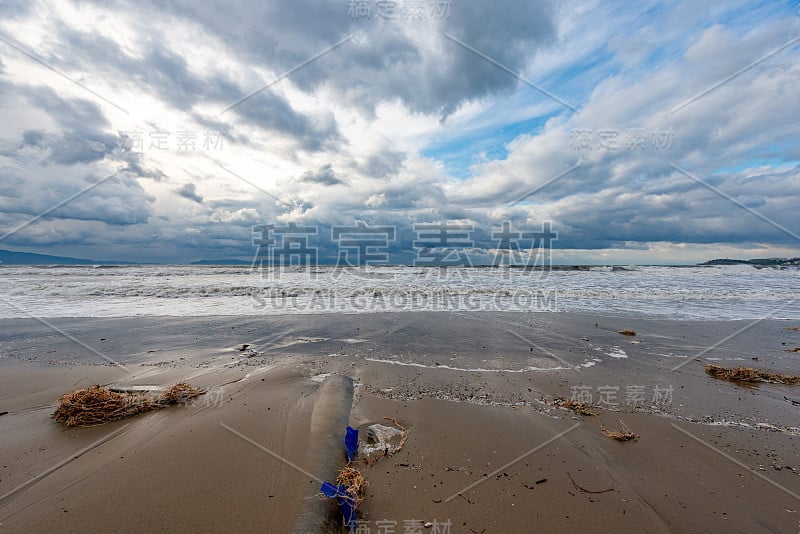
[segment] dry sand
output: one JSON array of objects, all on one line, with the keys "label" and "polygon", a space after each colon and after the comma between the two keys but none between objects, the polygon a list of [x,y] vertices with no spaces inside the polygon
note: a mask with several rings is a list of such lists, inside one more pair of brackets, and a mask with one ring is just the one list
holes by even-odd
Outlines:
[{"label": "dry sand", "polygon": [[[786,321],[767,321],[692,361],[693,357],[745,325],[737,322],[686,323],[558,314],[490,314],[404,313],[376,315],[214,318],[61,319],[56,325],[91,348],[124,364],[124,369],[33,321],[4,319],[0,348],[0,409],[1,415],[0,520],[6,532],[107,531],[292,532],[312,510],[330,509],[318,499],[319,482],[345,461],[340,436],[335,436],[348,400],[330,376],[350,377],[356,386],[348,423],[361,429],[388,416],[408,427],[408,442],[401,452],[362,469],[370,484],[361,512],[365,532],[377,532],[382,521],[401,532],[422,520],[458,532],[644,531],[649,532],[796,532],[800,526],[800,473],[797,420],[799,389],[774,385],[746,388],[705,376],[702,363],[743,364],[799,375],[800,357],[783,349],[800,341]],[[92,428],[63,428],[49,418],[62,393],[94,383],[169,386],[182,379],[210,391],[194,403]],[[569,397],[576,387],[592,390],[599,417],[582,417],[551,405],[555,397]],[[602,435],[600,425],[618,429],[620,419],[641,437],[622,444]],[[617,407],[596,402],[601,387],[618,387]],[[645,387],[646,400],[636,406],[626,402],[626,387]],[[651,402],[654,387],[672,391],[670,402]],[[261,353],[251,356],[236,349],[245,342]],[[637,331],[635,338],[617,334],[623,327]]]}]

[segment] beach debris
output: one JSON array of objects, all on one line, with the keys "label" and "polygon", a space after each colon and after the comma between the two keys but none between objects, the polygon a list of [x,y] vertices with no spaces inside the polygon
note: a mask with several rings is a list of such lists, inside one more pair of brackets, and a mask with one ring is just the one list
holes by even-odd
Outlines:
[{"label": "beach debris", "polygon": [[357,527],[356,514],[356,509],[364,500],[368,483],[361,473],[351,464],[356,455],[358,447],[358,431],[348,426],[346,429],[344,442],[349,462],[338,472],[335,484],[323,482],[320,488],[321,496],[328,498],[335,498],[342,514],[345,526],[349,527],[351,532],[355,532]]},{"label": "beach debris", "polygon": [[736,382],[743,382],[756,383],[760,382],[790,385],[800,384],[800,377],[767,372],[752,368],[740,366],[733,368],[726,368],[712,364],[706,364],[705,369],[706,373],[714,378]]},{"label": "beach debris", "polygon": [[249,344],[243,344],[239,347],[238,351],[243,352],[247,350],[251,345]]},{"label": "beach debris", "polygon": [[618,441],[629,441],[637,439],[638,435],[634,433],[626,426],[624,422],[620,420],[620,424],[623,426],[621,431],[610,430],[601,425],[601,432],[610,438],[614,439]]},{"label": "beach debris", "polygon": [[591,410],[592,406],[587,403],[570,399],[557,398],[552,402],[558,407],[571,410],[580,415],[593,416],[599,415]]},{"label": "beach debris", "polygon": [[395,451],[395,453],[400,451],[404,446],[406,442],[407,438],[407,428],[397,421],[397,419],[384,416],[384,420],[389,421],[403,432],[402,438]]},{"label": "beach debris", "polygon": [[[783,398],[787,401],[796,406],[800,406],[800,401],[788,398],[789,397],[784,396]],[[2,415],[1,413],[0,415]]]},{"label": "beach debris", "polygon": [[376,424],[369,426],[367,430],[368,442],[383,446],[392,450],[398,447],[403,437],[403,431],[396,428],[380,424]]},{"label": "beach debris", "polygon": [[599,494],[609,492],[614,490],[614,488],[610,488],[601,490],[589,490],[577,484],[572,475],[567,471],[568,478],[569,477],[572,484],[575,488],[584,493],[593,494]]},{"label": "beach debris", "polygon": [[800,327],[796,326],[792,326],[785,329],[785,330],[793,332],[797,332],[800,331]]},{"label": "beach debris", "polygon": [[336,480],[337,484],[346,487],[348,493],[352,499],[355,508],[361,504],[364,500],[368,483],[361,473],[355,468],[349,465],[342,468],[339,473]]},{"label": "beach debris", "polygon": [[363,454],[367,460],[376,459],[383,456],[389,456],[398,452],[403,448],[406,438],[406,429],[394,420],[389,420],[400,428],[379,424],[370,425],[367,429],[367,443],[363,450]]},{"label": "beach debris", "polygon": [[345,485],[335,485],[327,482],[323,482],[320,489],[321,495],[327,498],[336,498],[338,505],[343,516],[345,526],[350,527],[350,532],[355,532],[356,520],[356,507],[353,498]]},{"label": "beach debris", "polygon": [[184,403],[193,398],[202,395],[205,391],[197,389],[186,383],[178,383],[157,396],[151,396],[144,392],[138,393],[132,392],[126,393],[114,392],[108,388],[95,385],[63,395],[59,400],[59,404],[52,416],[56,421],[70,427],[80,427],[100,425],[112,421],[140,414],[176,404]]},{"label": "beach debris", "polygon": [[4,412],[0,412],[0,416],[2,416],[8,414],[8,412],[6,411],[2,411]]},{"label": "beach debris", "polygon": [[783,351],[787,352],[796,353],[800,353],[800,347],[796,347],[792,349],[786,349]]},{"label": "beach debris", "polygon": [[189,384],[181,382],[168,389],[156,398],[155,403],[161,406],[168,406],[170,405],[184,403],[191,399],[206,393],[203,391],[195,388]]},{"label": "beach debris", "polygon": [[619,333],[619,334],[627,336],[635,336],[636,334],[636,332],[632,330],[628,329],[624,329],[617,332]]},{"label": "beach debris", "polygon": [[536,481],[535,484],[541,484],[547,482],[547,478],[543,478]]},{"label": "beach debris", "polygon": [[348,462],[352,462],[356,456],[358,447],[358,430],[354,429],[347,425],[345,439],[344,441],[347,453]]}]

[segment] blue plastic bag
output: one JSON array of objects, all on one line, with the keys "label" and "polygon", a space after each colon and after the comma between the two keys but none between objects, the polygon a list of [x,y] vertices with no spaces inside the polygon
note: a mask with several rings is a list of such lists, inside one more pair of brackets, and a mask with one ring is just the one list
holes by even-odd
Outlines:
[{"label": "blue plastic bag", "polygon": [[344,442],[347,450],[348,461],[351,463],[356,456],[358,447],[358,430],[351,428],[349,425],[346,429],[346,434]]},{"label": "blue plastic bag", "polygon": [[345,520],[345,526],[349,527],[351,532],[354,532],[356,528],[356,513],[352,498],[347,494],[345,485],[335,485],[324,482],[319,490],[328,497],[335,497]]}]

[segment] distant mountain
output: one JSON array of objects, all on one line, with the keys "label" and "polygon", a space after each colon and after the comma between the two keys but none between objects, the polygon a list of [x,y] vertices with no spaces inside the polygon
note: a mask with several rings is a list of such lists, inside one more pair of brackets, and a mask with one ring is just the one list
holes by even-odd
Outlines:
[{"label": "distant mountain", "polygon": [[0,250],[0,264],[5,265],[128,265],[132,264],[131,262],[109,261],[101,261],[67,257],[47,255],[41,254]]},{"label": "distant mountain", "polygon": [[729,265],[741,265],[739,264],[758,266],[800,266],[800,258],[766,258],[764,259],[753,259],[749,260],[733,259],[716,259],[698,264],[702,266]]},{"label": "distant mountain", "polygon": [[205,259],[200,261],[191,262],[190,265],[233,265],[238,266],[245,265],[249,266],[252,265],[252,261],[248,261],[235,259],[225,259],[215,260]]}]

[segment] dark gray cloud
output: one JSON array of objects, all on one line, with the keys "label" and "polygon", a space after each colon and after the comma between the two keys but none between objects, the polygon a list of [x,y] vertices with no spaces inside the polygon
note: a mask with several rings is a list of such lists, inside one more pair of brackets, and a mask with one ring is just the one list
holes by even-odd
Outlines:
[{"label": "dark gray cloud", "polygon": [[159,181],[165,178],[164,172],[147,166],[143,162],[143,154],[131,150],[131,140],[126,135],[116,135],[100,132],[74,131],[70,130],[51,134],[44,130],[24,130],[17,150],[0,151],[10,157],[27,157],[20,151],[29,150],[36,152],[31,156],[37,164],[49,164],[70,166],[105,161],[124,164],[120,170],[138,178],[148,178]]},{"label": "dark gray cloud", "polygon": [[188,183],[175,190],[177,194],[183,197],[193,201],[199,204],[203,204],[203,196],[197,192],[195,183]]},{"label": "dark gray cloud", "polygon": [[152,165],[148,166],[145,162],[142,154],[130,150],[128,142],[124,136],[121,136],[120,148],[115,151],[113,155],[117,161],[126,163],[123,171],[140,178],[148,178],[157,181],[165,181],[167,177],[165,173]]},{"label": "dark gray cloud", "polygon": [[348,43],[322,59],[297,72],[292,81],[310,89],[323,82],[338,89],[343,100],[370,111],[379,103],[398,99],[413,112],[434,113],[444,119],[466,102],[509,90],[517,86],[518,80],[493,64],[445,37],[445,32],[514,71],[522,71],[530,58],[544,47],[555,42],[556,16],[550,2],[518,0],[495,3],[475,2],[453,4],[449,17],[443,19],[439,25],[425,30],[426,39],[421,39],[410,22],[371,20],[359,24],[357,29],[365,33],[365,41]]},{"label": "dark gray cloud", "polygon": [[27,0],[3,0],[0,4],[0,19],[5,20],[10,20],[12,19],[28,13],[33,5],[33,3]]},{"label": "dark gray cloud", "polygon": [[24,147],[30,146],[31,147],[39,147],[43,146],[46,138],[46,132],[43,130],[27,130],[23,132],[23,140],[21,146]]},{"label": "dark gray cloud", "polygon": [[[235,114],[244,119],[245,123],[255,125],[272,132],[290,136],[298,141],[302,148],[312,151],[316,151],[326,148],[334,148],[341,140],[333,115],[324,116],[317,119],[298,112],[283,98],[270,91],[263,91],[234,108]],[[262,143],[269,144],[269,139],[265,138]]]},{"label": "dark gray cloud", "polygon": [[397,174],[402,166],[407,156],[405,153],[389,149],[385,149],[373,154],[369,156],[363,169],[367,176],[374,178],[384,178],[393,176]]},{"label": "dark gray cloud", "polygon": [[56,64],[80,71],[90,64],[93,70],[122,87],[135,87],[157,96],[177,109],[188,110],[200,100],[226,99],[239,90],[235,84],[225,79],[200,77],[190,72],[185,58],[173,51],[166,45],[163,35],[156,33],[135,44],[137,56],[133,57],[124,52],[118,43],[100,34],[80,31],[62,24],[59,29],[59,49],[47,59]]},{"label": "dark gray cloud", "polygon": [[344,183],[335,173],[332,164],[329,163],[324,165],[315,171],[308,171],[302,174],[298,179],[298,181],[306,183],[313,183],[325,185],[336,185]]},{"label": "dark gray cloud", "polygon": [[[215,131],[227,133],[230,140],[230,125],[224,121],[237,116],[245,119],[246,123],[296,139],[303,149],[318,150],[339,140],[339,136],[333,115],[311,116],[295,110],[283,97],[268,89],[255,95],[235,108],[235,113],[220,115],[218,119],[201,116],[192,109],[199,104],[212,103],[222,110],[241,96],[247,94],[253,88],[243,88],[235,81],[223,76],[201,76],[191,72],[186,58],[170,49],[165,43],[165,36],[155,33],[145,42],[139,44],[143,55],[139,58],[131,57],[124,52],[117,43],[101,35],[78,31],[64,26],[60,34],[63,52],[59,57],[50,57],[51,61],[78,69],[89,63],[93,70],[101,69],[109,79],[122,86],[136,85],[138,89],[157,96],[174,108],[192,113],[202,124],[214,126]],[[241,136],[233,140],[240,142],[249,142],[247,138]],[[261,85],[261,80],[253,80],[254,86]],[[75,50],[81,51],[80,55],[73,54]]]},{"label": "dark gray cloud", "polygon": [[49,161],[60,165],[72,165],[80,163],[89,163],[102,160],[108,155],[118,148],[119,137],[111,135],[98,133],[80,132],[65,132],[53,140],[50,149]]},{"label": "dark gray cloud", "polygon": [[[53,178],[46,167],[37,169],[38,176],[31,177],[31,169],[27,169],[23,182],[19,172],[7,167],[0,170],[3,183],[15,184],[12,190],[4,188],[0,191],[0,208],[6,218],[13,217],[18,223],[58,206],[56,210],[49,212],[42,224],[47,227],[47,221],[54,219],[60,220],[97,221],[107,225],[127,226],[146,222],[152,214],[152,204],[155,199],[144,191],[135,178],[124,173],[119,173],[111,177],[88,174],[82,179]],[[24,239],[37,234],[36,223],[27,231],[12,237]],[[82,191],[86,191],[71,202],[63,204],[64,200]],[[48,232],[44,238],[55,238],[54,232]]]},{"label": "dark gray cloud", "polygon": [[203,115],[199,113],[193,113],[192,118],[197,124],[207,129],[208,132],[221,134],[223,138],[223,142],[232,142],[243,146],[251,144],[248,138],[244,135],[237,133],[235,129],[231,124],[220,119]]},{"label": "dark gray cloud", "polygon": [[43,110],[51,116],[61,128],[76,130],[102,130],[110,125],[99,105],[93,101],[81,98],[75,99],[64,98],[60,96],[51,88],[44,86],[28,86],[20,91],[25,94],[32,105]]},{"label": "dark gray cloud", "polygon": [[[549,0],[505,0],[501,2],[456,2],[442,19],[425,27],[413,21],[380,19],[354,20],[348,16],[348,3],[319,0],[300,0],[293,2],[245,2],[219,9],[214,5],[180,0],[169,4],[140,2],[135,5],[122,1],[112,3],[122,9],[150,12],[153,17],[171,16],[199,24],[233,50],[239,59],[280,74],[293,68],[349,35],[360,34],[365,39],[351,41],[293,73],[290,80],[307,92],[324,85],[336,88],[341,98],[370,111],[377,103],[399,99],[413,111],[448,115],[462,103],[515,87],[518,81],[507,73],[444,37],[447,32],[513,70],[520,71],[536,52],[556,41],[557,12]],[[155,87],[171,87],[177,95],[196,89],[197,81],[186,75],[185,62],[164,49],[154,49],[143,63],[154,70],[149,82]],[[218,80],[220,89],[231,102],[270,81],[254,79],[251,87],[231,88],[229,82]],[[84,51],[99,49],[108,58],[107,46],[91,44],[92,38],[71,39],[73,45]],[[203,94],[209,99],[220,93],[213,84],[205,83]],[[183,95],[175,105],[186,105]],[[431,46],[430,34],[438,35]]]}]

